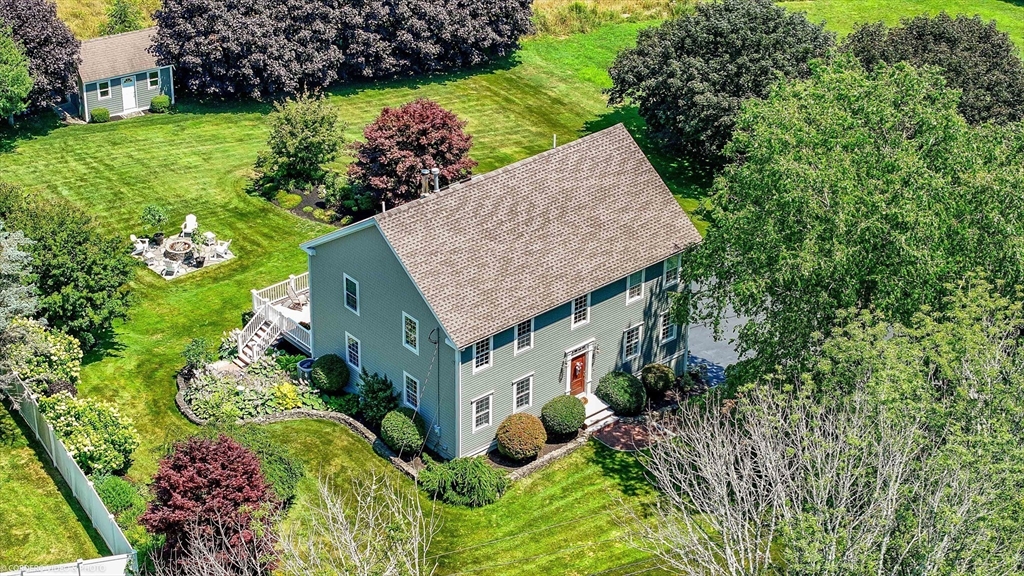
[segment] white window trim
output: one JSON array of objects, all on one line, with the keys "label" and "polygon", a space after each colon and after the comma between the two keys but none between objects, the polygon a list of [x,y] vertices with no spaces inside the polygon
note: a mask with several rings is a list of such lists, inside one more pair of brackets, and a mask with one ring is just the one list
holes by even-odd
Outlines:
[{"label": "white window trim", "polygon": [[[418,355],[419,355],[419,345],[420,341],[419,332],[419,323],[417,319],[404,312],[402,314],[402,320],[401,333],[402,343],[405,348]],[[416,325],[415,334],[416,346],[413,347],[408,344],[405,337],[405,328],[406,320],[412,320]]]},{"label": "white window trim", "polygon": [[589,324],[591,319],[591,293],[586,293],[586,304],[587,316],[586,320],[577,323],[575,320],[575,309],[574,311],[575,302],[579,297],[573,299],[570,303],[570,311],[571,331],[579,327]]},{"label": "white window trim", "polygon": [[[534,373],[532,372],[512,381],[512,399],[513,413],[517,413],[526,410],[532,406],[533,393],[534,385],[533,387]],[[519,407],[516,406],[517,400],[517,395],[516,384],[527,379],[529,380],[528,402],[525,406]]]},{"label": "white window trim", "polygon": [[[360,340],[349,333],[345,331],[345,360],[350,366],[354,367],[357,371],[361,371],[362,349]],[[350,339],[355,341],[357,343],[358,351],[357,359],[359,360],[358,364],[351,363],[349,353],[349,341]]]},{"label": "white window trim", "polygon": [[532,317],[529,321],[530,325],[530,342],[528,346],[520,348],[519,343],[518,325],[523,323],[522,322],[515,325],[513,329],[514,343],[514,355],[518,355],[523,352],[530,350],[534,347],[534,337],[535,327],[534,320]]},{"label": "white window trim", "polygon": [[[636,324],[638,325],[631,326],[623,331],[622,341],[623,343],[623,356],[622,361],[624,362],[640,357],[642,352],[643,332],[643,324]],[[631,356],[627,356],[626,343],[626,334],[633,329],[638,329],[637,346],[637,352]]]},{"label": "white window trim", "polygon": [[[627,289],[626,292],[626,306],[636,302],[644,300],[645,276],[643,269],[640,271],[631,273],[626,278]],[[641,274],[640,289],[640,295],[630,298],[630,278],[637,273]]]},{"label": "white window trim", "polygon": [[[360,315],[361,308],[360,295],[360,287],[359,282],[347,274],[343,274],[343,291],[344,307],[358,316]],[[347,297],[347,282],[350,281],[354,283],[355,287],[356,309],[349,307]]]},{"label": "white window trim", "polygon": [[[675,255],[665,260],[665,268],[664,272],[665,286],[670,287],[679,284],[681,273],[681,255]],[[676,259],[677,265],[675,268],[668,268],[669,261],[673,259]],[[670,270],[675,270],[676,272],[673,279],[669,279],[669,274]]]},{"label": "white window trim", "polygon": [[666,312],[661,315],[659,329],[659,335],[662,344],[670,343],[676,340],[678,336],[678,325],[671,324],[672,332],[670,338],[664,338],[665,326],[666,321],[671,323],[670,312]]},{"label": "white window trim", "polygon": [[493,366],[494,362],[494,347],[493,336],[486,339],[489,341],[489,354],[488,363],[477,368],[476,359],[476,346],[479,341],[474,343],[472,346],[473,354],[473,374],[476,374],[485,370]]},{"label": "white window trim", "polygon": [[[421,403],[422,388],[419,380],[406,372],[403,372],[403,377],[402,400],[405,406],[418,410]],[[417,397],[417,403],[414,405],[408,402],[408,380],[412,379],[416,383]]]},{"label": "white window trim", "polygon": [[[106,100],[111,99],[113,94],[112,85],[111,81],[106,81],[96,82],[97,90],[97,100]],[[107,96],[102,96],[102,90],[100,85],[104,83],[108,84],[107,92],[108,92]]]},{"label": "white window trim", "polygon": [[[158,71],[155,72],[151,71],[147,73],[147,85],[149,89],[158,89],[160,81],[160,72]],[[156,74],[155,78],[151,77],[152,74]],[[156,85],[153,84],[155,79]]]},{"label": "white window trim", "polygon": [[[494,390],[491,391],[470,400],[471,415],[472,423],[472,429],[473,433],[493,425],[494,403]],[[483,425],[477,426],[476,421],[476,402],[490,396],[488,415],[488,423]]]}]

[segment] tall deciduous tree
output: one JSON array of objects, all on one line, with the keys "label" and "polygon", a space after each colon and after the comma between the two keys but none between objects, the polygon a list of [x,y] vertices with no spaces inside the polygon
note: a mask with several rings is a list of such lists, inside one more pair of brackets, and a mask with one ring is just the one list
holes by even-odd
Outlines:
[{"label": "tall deciduous tree", "polygon": [[1024,200],[1024,135],[1018,126],[971,128],[957,112],[957,95],[935,71],[918,71],[904,63],[866,73],[851,55],[815,68],[811,80],[778,84],[766,100],[750,100],[737,120],[736,136],[725,152],[735,161],[715,182],[711,216],[714,223],[703,244],[691,256],[692,269],[703,287],[695,296],[695,308],[720,319],[729,306],[750,319],[739,332],[739,348],[756,354],[752,368],[763,374],[780,365],[800,365],[815,354],[815,339],[830,332],[839,309],[873,307],[890,318],[905,321],[924,306],[941,307],[952,283],[976,267],[1012,285],[1024,281]]},{"label": "tall deciduous tree", "polygon": [[270,132],[267,143],[269,150],[257,159],[257,168],[264,177],[278,184],[292,181],[315,183],[322,182],[326,173],[325,166],[336,159],[343,142],[343,126],[339,120],[337,111],[322,97],[304,96],[297,99],[275,104],[274,112],[269,116]]},{"label": "tall deciduous tree", "polygon": [[20,44],[29,60],[29,71],[34,83],[29,99],[31,106],[44,106],[58,101],[66,95],[77,92],[76,81],[80,55],[80,44],[68,27],[57,15],[55,3],[49,0],[0,0],[0,24],[11,27],[15,40]]},{"label": "tall deciduous tree", "polygon": [[735,118],[745,100],[765,97],[780,78],[801,78],[809,76],[811,59],[825,57],[835,38],[820,25],[809,22],[804,14],[791,12],[769,0],[724,0],[720,2],[698,2],[693,12],[640,32],[637,46],[619,53],[609,71],[614,85],[609,92],[612,105],[627,102],[636,105],[652,132],[669,147],[713,161],[721,161],[721,151],[731,137]]},{"label": "tall deciduous tree", "polygon": [[113,0],[108,6],[106,13],[106,21],[100,26],[100,33],[103,35],[110,35],[134,31],[142,28],[144,24],[144,17],[142,11],[133,0]]},{"label": "tall deciduous tree", "polygon": [[348,175],[363,196],[372,200],[371,205],[376,206],[382,201],[392,207],[421,197],[421,169],[439,169],[440,184],[445,185],[468,177],[477,163],[468,156],[473,138],[463,130],[467,123],[458,119],[455,114],[430,100],[420,99],[397,108],[385,107],[377,119],[364,129],[365,142],[356,142],[353,146],[357,160],[349,166]]},{"label": "tall deciduous tree", "polygon": [[868,70],[882,63],[907,62],[919,67],[928,65],[940,67],[949,87],[962,91],[959,107],[961,114],[972,124],[994,121],[1002,123],[1018,121],[1024,117],[1024,68],[1017,48],[1007,34],[998,30],[994,21],[985,23],[980,16],[968,17],[960,14],[954,18],[943,12],[933,17],[924,15],[902,20],[900,27],[889,28],[882,22],[861,26],[844,40],[842,48],[854,53]]},{"label": "tall deciduous tree", "polygon": [[33,86],[33,82],[29,74],[28,61],[21,49],[14,40],[11,33],[11,29],[0,26],[0,119],[10,117],[13,124],[13,115],[22,111],[27,107],[27,98]]},{"label": "tall deciduous tree", "polygon": [[84,349],[90,349],[111,330],[114,322],[127,317],[131,293],[127,285],[139,264],[130,254],[130,249],[124,240],[102,233],[91,218],[63,199],[46,200],[28,196],[16,187],[0,186],[0,219],[5,219],[9,226],[20,229],[33,242],[25,248],[31,256],[29,281],[35,284],[39,294],[39,312],[53,327],[64,331],[78,339]]}]

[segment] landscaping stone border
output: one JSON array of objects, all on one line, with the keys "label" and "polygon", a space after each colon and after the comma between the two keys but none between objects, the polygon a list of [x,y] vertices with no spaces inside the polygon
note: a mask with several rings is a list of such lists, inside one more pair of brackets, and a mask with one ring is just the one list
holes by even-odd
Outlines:
[{"label": "landscaping stone border", "polygon": [[[297,420],[310,419],[329,421],[347,426],[354,432],[369,443],[374,451],[388,461],[396,468],[412,480],[417,481],[418,471],[409,463],[402,460],[378,437],[374,433],[359,422],[344,414],[337,412],[302,409],[295,409],[287,411],[236,421],[237,425],[262,424],[267,424]],[[184,400],[183,394],[189,385],[180,374],[176,378],[178,391],[175,397],[175,403],[183,415],[191,422],[200,426],[206,426],[210,421],[199,418],[190,408]]]},{"label": "landscaping stone border", "polygon": [[560,448],[540,457],[528,464],[509,473],[509,478],[514,481],[520,480],[546,467],[553,462],[572,453],[587,443],[592,435],[597,431],[617,420],[616,416],[605,420],[596,426],[589,427],[578,434],[577,438]]}]

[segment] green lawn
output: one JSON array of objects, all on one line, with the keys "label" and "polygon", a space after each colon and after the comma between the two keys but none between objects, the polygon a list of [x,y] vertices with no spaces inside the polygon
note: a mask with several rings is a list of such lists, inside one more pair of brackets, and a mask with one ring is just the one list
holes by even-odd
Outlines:
[{"label": "green lawn", "polygon": [[[30,442],[31,430],[15,415],[21,434],[11,445],[0,444],[0,571],[17,568],[25,564],[51,564],[70,560],[96,558],[110,553],[56,469],[51,466],[42,446],[34,440]],[[8,408],[0,403],[0,413],[6,413]]]}]

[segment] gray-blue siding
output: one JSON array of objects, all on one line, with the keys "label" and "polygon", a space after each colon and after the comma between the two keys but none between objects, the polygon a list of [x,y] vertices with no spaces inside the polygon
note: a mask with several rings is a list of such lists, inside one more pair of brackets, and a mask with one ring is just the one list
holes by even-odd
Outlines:
[{"label": "gray-blue siding", "polygon": [[[528,375],[533,375],[533,395],[530,407],[523,411],[539,416],[542,406],[554,397],[568,393],[569,385],[566,373],[566,352],[592,340],[596,346],[587,391],[592,392],[601,376],[618,369],[637,373],[647,362],[666,361],[679,371],[684,347],[682,328],[676,328],[676,338],[667,344],[660,343],[660,316],[670,308],[669,291],[678,287],[665,288],[663,265],[659,264],[645,269],[644,296],[642,300],[626,305],[626,277],[591,293],[590,322],[574,329],[571,325],[571,304],[567,303],[534,318],[534,342],[532,348],[517,355],[514,351],[514,327],[494,335],[491,366],[473,374],[473,352],[470,346],[461,351],[460,396],[460,456],[478,453],[491,445],[498,425],[513,412],[513,383]],[[491,424],[473,432],[472,400],[493,392]],[[642,325],[640,357],[629,361],[623,361],[624,331],[638,324]]]},{"label": "gray-blue siding", "polygon": [[[106,108],[113,116],[125,112],[122,96],[122,79],[131,76],[135,77],[136,109],[144,109],[148,108],[153,98],[162,94],[171,97],[173,93],[171,67],[164,67],[157,70],[151,70],[109,79],[111,89],[109,98],[100,99],[98,85],[106,80],[86,83],[83,88],[85,109],[81,111],[89,116],[85,119],[91,118],[91,113],[97,108]],[[148,73],[158,71],[160,76],[159,85],[155,88],[149,88]]]}]

